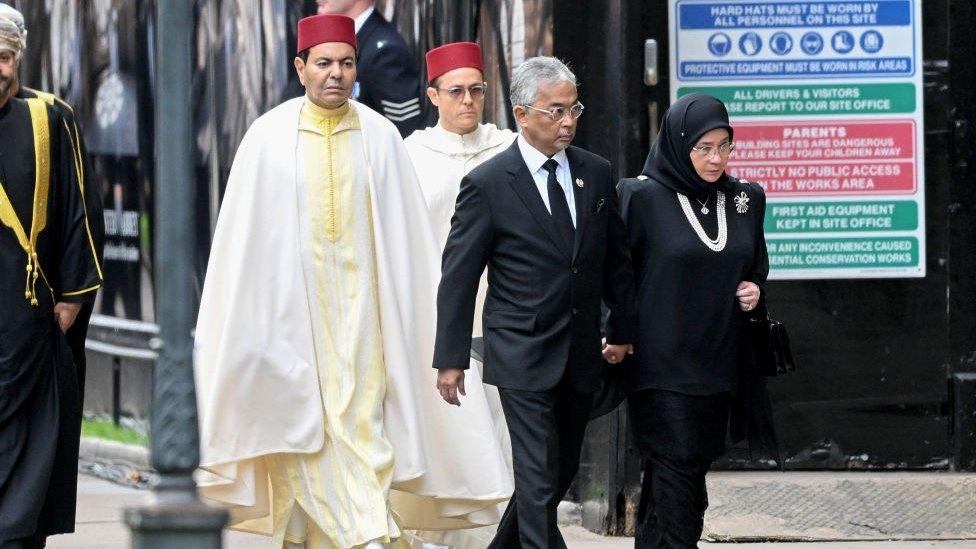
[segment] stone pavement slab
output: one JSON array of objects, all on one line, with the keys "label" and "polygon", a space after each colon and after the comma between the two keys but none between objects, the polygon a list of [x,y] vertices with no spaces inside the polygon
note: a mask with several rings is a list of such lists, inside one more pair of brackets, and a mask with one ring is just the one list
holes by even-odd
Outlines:
[{"label": "stone pavement slab", "polygon": [[715,472],[708,475],[710,505],[706,515],[705,539],[721,541],[746,541],[889,540],[971,539],[970,546],[976,548],[976,475],[939,472]]},{"label": "stone pavement slab", "polygon": [[[121,519],[123,509],[140,505],[144,502],[149,492],[111,483],[88,475],[80,475],[79,480],[76,530],[74,534],[49,537],[48,547],[52,549],[126,549],[130,547],[130,537],[128,528]],[[236,549],[268,549],[267,538],[231,532],[225,534],[225,547]]]}]

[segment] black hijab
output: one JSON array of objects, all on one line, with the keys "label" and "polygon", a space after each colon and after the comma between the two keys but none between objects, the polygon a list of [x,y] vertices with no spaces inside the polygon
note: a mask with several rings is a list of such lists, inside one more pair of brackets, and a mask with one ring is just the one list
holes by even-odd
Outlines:
[{"label": "black hijab", "polygon": [[723,173],[718,181],[711,184],[700,177],[690,159],[691,149],[704,133],[719,128],[728,129],[730,140],[733,134],[726,107],[720,100],[706,94],[694,93],[682,97],[670,106],[665,113],[661,129],[651,148],[644,167],[642,174],[678,193],[693,197],[702,198],[717,190],[728,191],[734,184],[727,174]]}]

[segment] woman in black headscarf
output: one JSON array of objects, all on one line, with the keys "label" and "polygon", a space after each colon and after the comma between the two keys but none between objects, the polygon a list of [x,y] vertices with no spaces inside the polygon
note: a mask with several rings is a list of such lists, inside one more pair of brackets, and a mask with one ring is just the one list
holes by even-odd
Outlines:
[{"label": "woman in black headscarf", "polygon": [[[690,94],[676,101],[665,114],[663,125],[647,159],[642,175],[619,183],[621,213],[627,223],[637,285],[639,322],[635,362],[622,373],[628,392],[629,416],[637,446],[646,460],[636,547],[695,548],[700,537],[707,500],[704,477],[714,459],[723,454],[732,395],[736,393],[746,315],[755,309],[769,268],[763,229],[765,195],[758,185],[738,180],[724,173],[733,145],[733,132],[724,103],[704,94]],[[619,362],[623,357],[607,355],[608,362]]]}]

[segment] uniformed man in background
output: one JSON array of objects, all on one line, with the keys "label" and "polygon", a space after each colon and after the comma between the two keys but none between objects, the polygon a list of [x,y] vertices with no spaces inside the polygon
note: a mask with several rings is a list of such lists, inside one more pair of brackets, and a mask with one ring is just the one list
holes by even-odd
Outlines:
[{"label": "uniformed man in background", "polygon": [[338,14],[354,18],[357,44],[357,63],[358,77],[352,98],[380,113],[395,124],[401,135],[405,138],[421,126],[423,120],[420,99],[420,77],[414,60],[408,47],[393,25],[377,11],[373,0],[317,0],[318,14]]}]

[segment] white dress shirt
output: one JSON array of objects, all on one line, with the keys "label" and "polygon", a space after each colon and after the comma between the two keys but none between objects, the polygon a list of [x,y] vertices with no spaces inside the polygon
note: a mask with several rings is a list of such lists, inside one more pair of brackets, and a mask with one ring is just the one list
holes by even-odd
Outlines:
[{"label": "white dress shirt", "polygon": [[362,27],[375,10],[375,6],[371,6],[354,19],[354,29],[356,34],[358,34]]},{"label": "white dress shirt", "polygon": [[[548,192],[548,172],[543,166],[549,158],[529,144],[521,133],[516,140],[523,159],[533,179],[547,209],[551,213]],[[576,214],[575,201],[568,158],[564,149],[551,158],[557,162],[556,177],[565,195],[574,228],[576,227]]]}]

